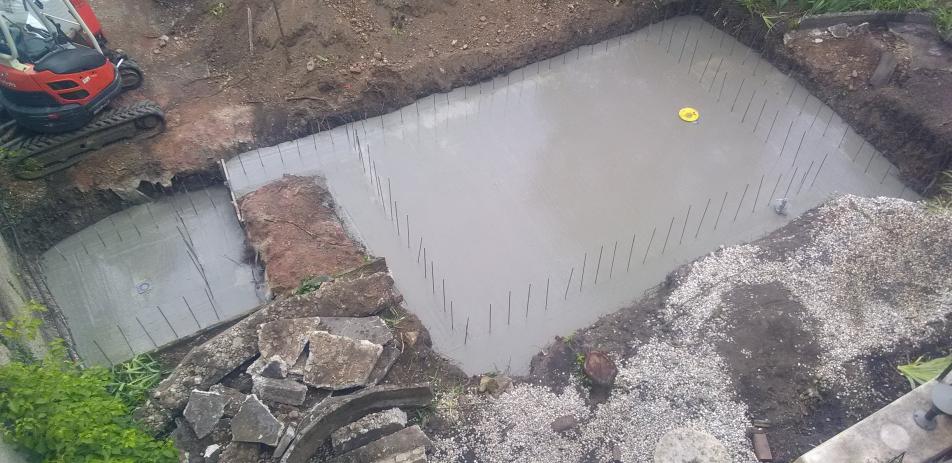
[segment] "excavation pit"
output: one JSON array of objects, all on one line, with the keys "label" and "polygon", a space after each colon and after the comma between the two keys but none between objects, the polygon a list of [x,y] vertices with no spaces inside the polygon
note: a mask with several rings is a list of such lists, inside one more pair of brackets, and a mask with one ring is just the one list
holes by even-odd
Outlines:
[{"label": "excavation pit", "polygon": [[[671,19],[642,30],[529,65],[486,82],[430,96],[392,113],[359,121],[278,146],[245,153],[225,163],[230,186],[238,197],[286,174],[323,176],[351,229],[372,254],[386,257],[406,303],[426,324],[437,348],[471,373],[495,370],[526,371],[530,357],[557,335],[566,335],[646,293],[677,267],[721,246],[753,239],[775,230],[835,193],[916,198],[896,176],[897,169],[823,103],[752,50],[695,16]],[[697,121],[685,121],[678,112],[687,106],[697,110]]]}]

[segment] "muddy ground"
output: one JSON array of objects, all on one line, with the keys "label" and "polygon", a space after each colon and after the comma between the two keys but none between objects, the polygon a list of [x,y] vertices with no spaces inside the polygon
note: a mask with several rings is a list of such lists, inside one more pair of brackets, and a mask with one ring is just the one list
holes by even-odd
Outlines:
[{"label": "muddy ground", "polygon": [[[929,188],[937,172],[949,166],[952,126],[945,115],[952,109],[952,96],[945,90],[952,82],[947,56],[928,60],[922,67],[911,57],[935,53],[930,41],[877,30],[865,38],[784,45],[777,32],[767,41],[763,23],[729,0],[706,2],[495,0],[464,2],[381,0],[298,2],[291,0],[247,0],[219,1],[99,0],[93,2],[113,46],[125,49],[140,62],[148,77],[144,88],[123,97],[126,101],[151,98],[166,109],[169,130],[157,138],[104,148],[74,168],[40,181],[19,182],[0,169],[0,198],[6,223],[15,226],[17,242],[28,251],[43,250],[67,235],[130,204],[149,200],[151,196],[222,181],[215,162],[251,148],[274,144],[355,119],[391,110],[428,94],[472,83],[571,49],[641,28],[650,22],[693,11],[759,49],[830,105],[899,166],[910,186],[922,192]],[[900,51],[901,68],[885,88],[873,89],[864,81],[883,46]],[[844,80],[840,71],[859,75]],[[170,40],[161,47],[163,34]]]},{"label": "muddy ground", "polygon": [[[919,237],[952,227],[952,220],[920,213],[921,207],[897,200],[841,200],[814,210],[772,234],[751,244],[723,249],[673,272],[657,292],[565,338],[559,339],[534,358],[529,382],[557,391],[578,389],[578,355],[597,349],[609,352],[621,360],[636,357],[643,346],[658,338],[671,338],[688,347],[710,343],[727,368],[736,400],[746,405],[748,418],[770,421],[769,438],[777,462],[788,462],[909,391],[908,383],[895,368],[918,357],[946,356],[952,343],[952,306],[949,301],[950,244],[945,238],[921,241]],[[746,247],[750,260],[730,257]],[[818,264],[800,266],[799,259],[807,255]],[[854,350],[843,345],[853,341],[862,347]],[[681,376],[676,368],[667,374]],[[936,252],[933,258],[920,258]]]}]

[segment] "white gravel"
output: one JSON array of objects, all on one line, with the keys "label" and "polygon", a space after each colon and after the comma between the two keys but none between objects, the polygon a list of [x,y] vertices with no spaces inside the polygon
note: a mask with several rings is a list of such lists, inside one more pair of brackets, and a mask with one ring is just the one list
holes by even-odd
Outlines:
[{"label": "white gravel", "polygon": [[[686,427],[708,432],[720,440],[732,454],[735,462],[755,461],[744,434],[747,425],[746,406],[734,400],[730,381],[723,362],[710,346],[676,346],[656,340],[639,347],[636,356],[621,363],[615,388],[608,402],[599,406],[591,413],[574,387],[569,387],[561,394],[554,394],[544,387],[522,384],[497,399],[486,396],[471,397],[471,415],[459,425],[454,436],[436,439],[437,452],[433,461],[446,462],[477,461],[491,463],[609,461],[613,446],[620,450],[622,460],[627,463],[652,462],[655,445],[666,432],[677,427]],[[580,422],[578,429],[562,434],[553,432],[549,426],[555,419],[573,413]]]},{"label": "white gravel", "polygon": [[[930,334],[929,322],[943,319],[952,309],[952,215],[927,212],[920,204],[892,198],[865,198],[847,195],[834,199],[819,208],[817,225],[812,241],[799,247],[786,259],[763,259],[759,247],[751,245],[730,247],[695,262],[665,302],[664,315],[684,338],[706,337],[713,340],[723,336],[724,327],[721,317],[712,314],[726,315],[731,309],[723,297],[741,284],[780,283],[805,308],[804,327],[812,330],[823,352],[817,377],[836,383],[846,362],[892,346],[901,341],[919,339]],[[864,393],[862,385],[855,385],[856,400],[860,400]]]},{"label": "white gravel", "polygon": [[[628,359],[619,359],[619,378],[608,402],[589,410],[574,386],[557,395],[545,388],[524,384],[498,398],[465,395],[467,413],[451,437],[436,438],[436,462],[554,462],[609,461],[612,447],[618,448],[625,463],[652,462],[655,445],[664,433],[675,427],[688,427],[711,433],[727,447],[736,462],[755,461],[744,433],[749,422],[746,406],[735,398],[728,367],[712,346],[725,338],[725,323],[732,308],[725,297],[740,285],[780,283],[804,308],[802,319],[805,329],[811,330],[822,352],[816,377],[835,383],[846,363],[902,341],[919,339],[931,333],[926,323],[942,319],[952,311],[952,214],[927,213],[921,205],[898,199],[845,196],[833,199],[818,209],[811,241],[794,245],[785,255],[772,255],[754,244],[729,247],[698,260],[679,277],[661,312],[672,331],[658,334]],[[570,412],[580,420],[579,428],[561,436],[550,429],[550,422]],[[860,400],[865,385],[858,384],[853,400]]]}]

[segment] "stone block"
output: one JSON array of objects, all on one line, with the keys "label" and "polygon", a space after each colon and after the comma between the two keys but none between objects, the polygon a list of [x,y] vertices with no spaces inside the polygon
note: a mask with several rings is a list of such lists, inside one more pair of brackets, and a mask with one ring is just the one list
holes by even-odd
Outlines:
[{"label": "stone block", "polygon": [[307,386],[291,379],[277,379],[260,376],[255,376],[253,380],[253,393],[263,400],[291,405],[300,405],[304,403],[308,390]]},{"label": "stone block", "polygon": [[331,460],[332,463],[399,463],[419,461],[426,461],[425,452],[432,447],[432,443],[419,427],[414,425],[379,439]]},{"label": "stone block", "polygon": [[404,428],[407,423],[407,414],[399,408],[393,408],[382,412],[373,413],[335,431],[331,437],[332,448],[335,454],[343,454],[374,441],[387,435],[392,434]]},{"label": "stone block", "polygon": [[258,348],[261,355],[247,370],[250,375],[261,375],[267,366],[271,363],[278,360],[283,361],[286,372],[287,365],[292,365],[299,357],[308,341],[308,335],[313,331],[317,330],[321,320],[317,317],[307,317],[276,320],[262,324],[258,330]]},{"label": "stone block", "polygon": [[231,425],[233,442],[254,442],[263,443],[270,446],[276,446],[284,430],[283,424],[275,418],[268,408],[254,395],[249,395],[242,405],[238,413],[232,420]]},{"label": "stone block", "polygon": [[184,411],[183,416],[188,422],[199,439],[203,438],[212,432],[218,422],[224,414],[225,408],[229,401],[229,399],[221,394],[213,392],[206,392],[198,390],[193,390]]},{"label": "stone block", "polygon": [[304,371],[304,382],[317,388],[336,390],[365,386],[369,383],[369,378],[383,350],[382,346],[363,340],[356,340],[320,331],[311,333],[309,343],[309,355]]},{"label": "stone block", "polygon": [[376,316],[359,318],[351,317],[325,317],[321,319],[321,328],[326,331],[334,335],[347,337],[358,340],[365,340],[377,344],[383,345],[389,343],[393,338],[393,334],[391,330],[381,318]]}]

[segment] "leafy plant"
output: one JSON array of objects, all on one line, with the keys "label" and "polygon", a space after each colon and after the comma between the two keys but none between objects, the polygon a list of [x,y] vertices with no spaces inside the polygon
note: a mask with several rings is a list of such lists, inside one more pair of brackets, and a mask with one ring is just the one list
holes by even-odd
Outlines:
[{"label": "leafy plant", "polygon": [[225,13],[226,6],[224,2],[218,2],[212,6],[209,10],[209,14],[210,14],[216,17],[220,17]]},{"label": "leafy plant", "polygon": [[137,427],[129,417],[130,409],[123,401],[109,393],[110,371],[100,368],[82,369],[77,365],[65,359],[65,346],[60,342],[53,345],[50,353],[43,361],[31,364],[15,362],[0,367],[0,424],[6,440],[28,453],[31,460],[52,463],[91,462],[140,463],[177,463],[177,454],[170,440],[156,440]]},{"label": "leafy plant", "polygon": [[11,350],[14,360],[26,363],[31,363],[35,360],[28,346],[30,342],[36,340],[43,320],[35,315],[48,311],[46,307],[34,300],[30,300],[25,307],[20,310],[20,314],[10,319],[0,323],[0,342]]},{"label": "leafy plant", "polygon": [[149,391],[159,383],[164,375],[160,363],[149,354],[141,354],[129,360],[113,367],[111,377],[107,389],[111,394],[119,399],[130,408],[137,407],[144,402]]},{"label": "leafy plant", "polygon": [[295,291],[294,294],[298,295],[302,295],[310,293],[315,291],[319,289],[322,284],[330,280],[330,278],[326,276],[319,276],[317,277],[309,277],[302,280],[299,286]]},{"label": "leafy plant", "polygon": [[918,386],[934,379],[946,368],[952,363],[952,355],[946,356],[924,361],[922,356],[916,359],[916,360],[908,364],[898,366],[897,368],[902,375],[908,380],[910,385],[913,389]]}]

